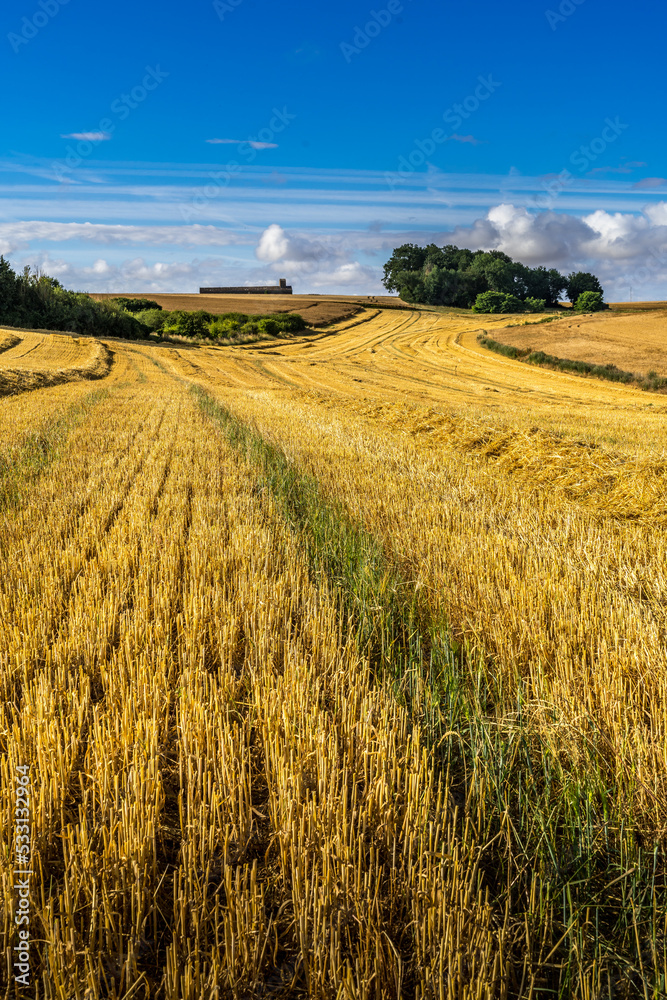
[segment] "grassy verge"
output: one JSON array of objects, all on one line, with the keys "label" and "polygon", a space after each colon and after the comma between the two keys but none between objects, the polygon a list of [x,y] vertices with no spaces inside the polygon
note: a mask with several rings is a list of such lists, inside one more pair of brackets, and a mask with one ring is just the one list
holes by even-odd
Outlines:
[{"label": "grassy verge", "polygon": [[78,403],[47,422],[37,431],[26,434],[18,444],[0,453],[0,511],[20,505],[25,492],[38,477],[58,458],[67,439],[73,430],[85,420],[91,408],[109,396],[109,389],[103,388],[89,393]]},{"label": "grassy verge", "polygon": [[530,353],[530,349],[522,349],[511,345],[507,345],[500,343],[489,337],[484,333],[478,335],[477,339],[481,345],[494,352],[513,359],[520,359],[524,358]]},{"label": "grassy verge", "polygon": [[312,575],[333,590],[344,628],[353,635],[379,676],[389,680],[422,731],[435,764],[448,777],[451,802],[457,806],[462,830],[473,829],[486,884],[497,915],[497,930],[506,970],[503,998],[637,997],[658,999],[667,990],[667,875],[661,845],[643,842],[634,818],[626,812],[633,793],[631,779],[620,788],[604,737],[590,717],[582,724],[576,760],[568,758],[558,738],[559,719],[550,728],[532,723],[528,693],[519,677],[505,677],[485,658],[455,644],[447,624],[433,613],[427,595],[414,584],[409,573],[387,555],[379,541],[352,521],[342,507],[321,496],[317,481],[290,463],[284,453],[198,387],[192,387],[201,408],[256,472],[258,496],[269,494],[304,545]]},{"label": "grassy verge", "polygon": [[541,351],[534,351],[530,348],[523,349],[497,342],[483,333],[478,335],[478,342],[486,348],[499,354],[518,360],[522,360],[535,365],[561,371],[592,376],[611,381],[635,385],[647,391],[661,391],[667,389],[667,378],[662,377],[653,371],[644,376],[619,369],[613,364],[601,365],[578,360],[560,358]]}]

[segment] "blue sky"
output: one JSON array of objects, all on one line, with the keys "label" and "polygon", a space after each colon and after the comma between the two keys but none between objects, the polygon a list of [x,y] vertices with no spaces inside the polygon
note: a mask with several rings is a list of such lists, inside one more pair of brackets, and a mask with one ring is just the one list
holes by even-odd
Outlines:
[{"label": "blue sky", "polygon": [[16,266],[38,265],[74,288],[95,291],[196,291],[200,284],[273,282],[285,275],[299,292],[378,293],[384,261],[401,242],[437,242],[504,250],[527,263],[596,270],[611,299],[667,298],[667,191],[662,69],[665,10],[642,0],[630,7],[615,0],[572,0],[452,5],[412,0],[280,6],[265,0],[228,0],[99,5],[77,0],[19,0],[2,8],[2,25],[3,124],[0,157],[0,248]]}]

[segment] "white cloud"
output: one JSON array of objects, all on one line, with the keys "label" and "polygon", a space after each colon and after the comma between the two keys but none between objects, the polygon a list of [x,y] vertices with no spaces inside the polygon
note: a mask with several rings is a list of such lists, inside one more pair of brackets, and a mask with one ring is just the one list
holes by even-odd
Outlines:
[{"label": "white cloud", "polygon": [[278,224],[272,224],[263,232],[255,252],[258,259],[267,262],[274,262],[283,259],[287,254],[289,247],[289,241],[283,229]]},{"label": "white cloud", "polygon": [[[176,292],[196,293],[200,287],[221,284],[274,284],[275,276],[264,269],[254,269],[246,264],[231,266],[228,260],[218,258],[198,259],[187,261],[149,261],[142,257],[132,258],[116,263],[101,257],[88,266],[43,254],[27,256],[16,264],[21,267],[27,264],[59,279],[66,288],[89,292],[140,293]],[[297,292],[306,293],[319,290],[333,292],[344,291],[350,294],[369,294],[383,291],[374,269],[363,266],[354,260],[329,268],[314,265],[298,274],[292,269],[288,272]]]},{"label": "white cloud", "polygon": [[109,141],[112,137],[111,133],[104,131],[99,131],[95,132],[85,132],[66,134],[62,134],[61,138],[93,142]]},{"label": "white cloud", "polygon": [[24,221],[0,224],[0,247],[3,253],[9,253],[19,249],[28,249],[31,244],[39,242],[60,242],[83,241],[100,245],[183,246],[213,246],[235,245],[249,242],[249,238],[231,230],[209,225],[153,226],[136,226],[115,224],[72,223],[41,221]]},{"label": "white cloud", "polygon": [[[608,300],[627,298],[631,285],[636,299],[638,293],[647,298],[667,298],[667,201],[648,206],[641,214],[616,212],[612,213],[599,209],[582,218],[565,213],[545,212],[530,212],[524,207],[504,203],[490,208],[485,218],[438,235],[434,243],[452,243],[472,249],[498,249],[527,264],[557,267],[567,272],[574,270],[590,270],[599,275]],[[420,239],[421,244],[432,240]]]},{"label": "white cloud", "polygon": [[258,259],[271,265],[273,270],[289,274],[291,279],[297,278],[303,290],[321,288],[332,292],[341,289],[353,294],[364,294],[383,291],[377,268],[362,265],[359,261],[352,259],[354,252],[344,237],[325,237],[320,241],[304,235],[288,235],[280,225],[272,224],[262,234],[255,252]]},{"label": "white cloud", "polygon": [[255,253],[259,260],[270,263],[279,262],[293,265],[347,257],[339,248],[332,245],[326,245],[321,241],[305,236],[288,236],[284,229],[278,224],[271,224],[262,234]]},{"label": "white cloud", "polygon": [[206,142],[210,144],[230,144],[239,145],[246,144],[255,149],[269,149],[278,148],[278,144],[267,142],[261,142],[253,140],[223,139],[220,138],[206,139]]},{"label": "white cloud", "polygon": [[[287,276],[301,292],[311,289],[357,291],[362,294],[380,290],[381,267],[394,248],[404,243],[453,243],[475,249],[500,249],[528,264],[554,266],[565,272],[582,268],[599,274],[609,298],[626,296],[629,283],[645,298],[667,298],[667,179],[656,177],[637,181],[578,178],[551,196],[546,177],[448,174],[438,170],[416,171],[404,177],[382,171],[261,167],[249,164],[228,180],[217,163],[116,163],[97,161],[72,169],[69,187],[55,185],[51,161],[16,157],[0,161],[0,251],[12,255],[12,266],[21,265],[15,256],[51,254],[66,259],[76,287],[100,287],[98,281],[117,282],[112,291],[142,280],[175,291],[203,284],[271,283],[275,276]],[[140,253],[143,269],[126,271],[125,259],[132,261]],[[110,271],[94,272],[95,261],[104,259]],[[228,245],[240,248],[225,258]],[[537,209],[547,201],[553,210]]]},{"label": "white cloud", "polygon": [[[26,258],[25,262],[47,274],[58,278],[65,287],[88,292],[151,292],[198,291],[198,276],[200,269],[204,271],[200,261],[167,263],[161,262],[148,263],[143,257],[126,260],[117,265],[102,258],[95,260],[91,266],[83,266],[60,259],[51,258],[47,255],[36,255]],[[206,261],[206,266],[210,272],[210,263]]]},{"label": "white cloud", "polygon": [[357,261],[351,261],[329,270],[325,268],[319,268],[309,273],[304,281],[308,288],[315,289],[321,289],[334,293],[340,289],[349,294],[381,294],[386,292],[380,282],[380,276],[375,268],[364,266]]}]

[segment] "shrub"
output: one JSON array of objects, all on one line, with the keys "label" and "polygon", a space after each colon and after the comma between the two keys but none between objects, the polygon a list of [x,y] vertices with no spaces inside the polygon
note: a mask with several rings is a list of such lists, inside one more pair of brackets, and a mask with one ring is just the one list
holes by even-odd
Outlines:
[{"label": "shrub", "polygon": [[579,312],[593,312],[602,310],[606,307],[603,298],[602,293],[593,291],[585,291],[578,296],[574,305],[574,309]]},{"label": "shrub", "polygon": [[194,312],[178,311],[170,312],[168,321],[164,328],[165,332],[192,338],[199,338],[209,336],[209,324],[214,320],[214,316],[204,310],[199,310]]},{"label": "shrub", "polygon": [[262,333],[268,336],[277,336],[280,331],[280,326],[273,317],[265,317],[259,321],[259,328]]},{"label": "shrub", "polygon": [[478,294],[471,311],[478,313],[518,313],[524,311],[524,303],[517,297],[511,294],[494,291],[489,291]]},{"label": "shrub", "polygon": [[506,294],[504,297],[504,302],[502,312],[507,313],[519,313],[524,311],[524,302],[512,294]]},{"label": "shrub", "polygon": [[239,312],[230,312],[222,314],[217,318],[224,320],[237,329],[251,318],[247,315]]},{"label": "shrub", "polygon": [[135,319],[142,324],[148,333],[160,332],[169,321],[170,313],[159,308],[157,309],[148,309],[137,312],[133,314]]},{"label": "shrub", "polygon": [[294,313],[282,313],[271,317],[277,325],[279,331],[286,333],[295,333],[304,330],[307,326],[306,322],[301,315]]},{"label": "shrub", "polygon": [[505,303],[506,295],[500,292],[494,291],[479,293],[471,310],[476,313],[501,313],[505,311],[503,307]]},{"label": "shrub", "polygon": [[528,297],[524,302],[525,311],[530,312],[537,313],[545,311],[546,307],[546,300],[532,297]]},{"label": "shrub", "polygon": [[106,336],[131,339],[144,336],[144,328],[128,313],[109,301],[97,302],[86,294],[72,292],[63,288],[59,281],[25,267],[21,275],[17,275],[4,257],[0,256],[0,322],[10,326],[64,331],[95,336]]},{"label": "shrub", "polygon": [[162,310],[162,306],[153,300],[142,298],[135,298],[117,297],[111,300],[111,301],[126,311],[133,313],[143,312],[147,310]]}]

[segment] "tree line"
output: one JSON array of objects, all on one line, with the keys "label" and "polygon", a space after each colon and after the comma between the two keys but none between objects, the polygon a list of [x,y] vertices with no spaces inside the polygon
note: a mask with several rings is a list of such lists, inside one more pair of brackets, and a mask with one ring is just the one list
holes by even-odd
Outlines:
[{"label": "tree line", "polygon": [[127,339],[161,338],[175,335],[190,338],[230,342],[242,342],[299,332],[307,327],[305,320],[296,313],[281,313],[259,317],[238,313],[216,315],[203,310],[192,311],[165,310],[154,300],[119,296],[109,300],[97,301],[86,294],[66,290],[58,280],[26,266],[21,273],[16,273],[4,257],[0,255],[0,324],[16,328],[62,331],[98,337],[113,337]]},{"label": "tree line", "polygon": [[4,256],[0,256],[0,323],[11,327],[66,331],[85,335],[106,336],[133,339],[143,336],[141,326],[131,314],[114,304],[107,302],[97,302],[88,295],[66,290],[56,278],[50,277],[28,267],[18,274],[12,268]]},{"label": "tree line", "polygon": [[556,308],[564,292],[576,308],[586,307],[586,312],[604,308],[603,290],[597,277],[589,272],[574,272],[566,276],[556,269],[540,266],[532,268],[517,261],[501,251],[475,251],[450,245],[440,248],[433,244],[423,247],[413,244],[405,244],[394,250],[391,257],[384,266],[383,284],[388,291],[396,291],[405,302],[471,308],[479,312],[535,312]]}]

